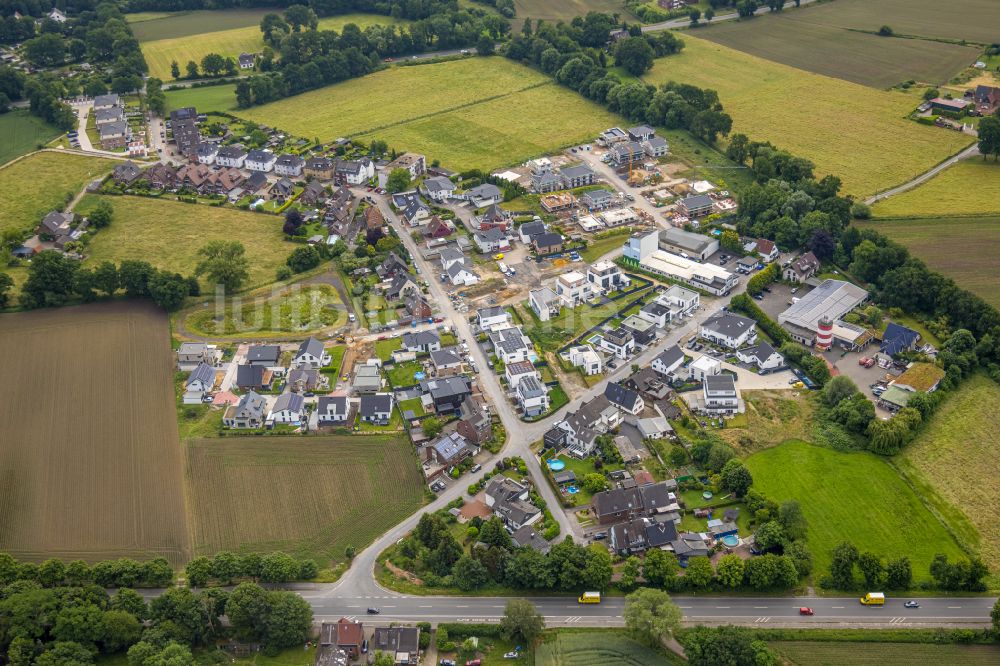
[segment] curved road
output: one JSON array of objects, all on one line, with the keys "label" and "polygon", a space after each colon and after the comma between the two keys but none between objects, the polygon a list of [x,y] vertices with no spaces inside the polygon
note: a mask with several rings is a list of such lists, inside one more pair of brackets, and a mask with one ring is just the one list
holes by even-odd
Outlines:
[{"label": "curved road", "polygon": [[980,154],[978,147],[978,143],[973,143],[972,145],[929,170],[909,181],[878,194],[872,196],[865,200],[866,205],[870,205],[909,190],[923,183],[937,175],[944,170],[954,165],[960,161]]}]

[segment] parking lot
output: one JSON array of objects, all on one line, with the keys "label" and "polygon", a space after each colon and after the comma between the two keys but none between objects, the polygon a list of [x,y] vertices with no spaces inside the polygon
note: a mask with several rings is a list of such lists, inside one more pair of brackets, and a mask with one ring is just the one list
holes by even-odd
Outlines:
[{"label": "parking lot", "polygon": [[889,381],[900,373],[900,369],[885,369],[876,364],[869,368],[863,366],[858,362],[863,358],[873,358],[878,351],[878,344],[873,344],[861,352],[846,352],[840,348],[835,348],[823,354],[824,358],[834,367],[837,373],[849,377],[857,386],[866,397],[876,403],[876,414],[881,417],[889,417],[891,413],[878,407],[877,398],[872,391],[871,385],[882,380]]}]

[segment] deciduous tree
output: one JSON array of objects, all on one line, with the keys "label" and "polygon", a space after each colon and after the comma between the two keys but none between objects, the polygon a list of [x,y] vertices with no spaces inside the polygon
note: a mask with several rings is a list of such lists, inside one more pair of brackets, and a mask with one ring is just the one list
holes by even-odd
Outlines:
[{"label": "deciduous tree", "polygon": [[680,625],[682,617],[681,611],[665,591],[648,588],[644,588],[627,595],[623,616],[627,629],[640,641],[659,650],[665,641],[673,636]]}]

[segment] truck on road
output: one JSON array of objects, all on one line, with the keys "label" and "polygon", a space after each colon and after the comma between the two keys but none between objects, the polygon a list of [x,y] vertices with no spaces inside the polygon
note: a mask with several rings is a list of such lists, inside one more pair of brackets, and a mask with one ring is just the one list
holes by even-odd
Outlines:
[{"label": "truck on road", "polygon": [[601,593],[594,591],[590,591],[586,592],[583,592],[581,596],[578,599],[578,603],[585,604],[599,604],[601,601]]},{"label": "truck on road", "polygon": [[885,602],[885,595],[881,592],[869,592],[859,600],[861,604],[869,606],[884,606]]}]

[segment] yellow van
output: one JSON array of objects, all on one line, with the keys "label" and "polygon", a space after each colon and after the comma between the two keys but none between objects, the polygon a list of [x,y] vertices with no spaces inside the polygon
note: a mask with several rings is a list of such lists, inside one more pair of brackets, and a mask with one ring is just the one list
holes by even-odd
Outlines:
[{"label": "yellow van", "polygon": [[885,597],[884,593],[878,592],[870,592],[860,599],[860,604],[871,606],[884,606],[885,602]]},{"label": "yellow van", "polygon": [[601,592],[584,592],[578,599],[578,603],[585,604],[599,604],[601,601]]}]

